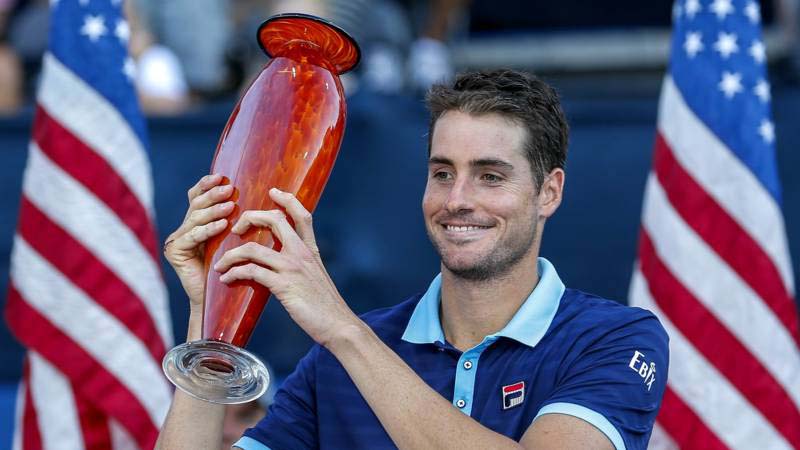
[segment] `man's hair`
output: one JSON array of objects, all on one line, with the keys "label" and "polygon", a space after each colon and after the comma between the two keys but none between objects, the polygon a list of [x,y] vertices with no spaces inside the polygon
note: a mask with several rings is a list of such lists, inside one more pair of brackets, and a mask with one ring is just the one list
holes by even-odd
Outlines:
[{"label": "man's hair", "polygon": [[556,168],[565,167],[568,139],[568,126],[557,94],[553,88],[535,76],[525,72],[507,69],[500,70],[468,72],[458,75],[452,84],[439,84],[432,87],[426,97],[426,104],[431,113],[428,137],[428,153],[430,154],[433,133],[436,122],[444,113],[454,110],[474,115],[496,113],[526,128],[527,137],[523,150],[530,164],[537,190],[540,189],[546,175]]}]

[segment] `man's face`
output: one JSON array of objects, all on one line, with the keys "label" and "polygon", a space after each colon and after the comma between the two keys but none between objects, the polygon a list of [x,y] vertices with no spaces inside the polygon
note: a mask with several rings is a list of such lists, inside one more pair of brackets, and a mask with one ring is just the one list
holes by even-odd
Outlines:
[{"label": "man's face", "polygon": [[537,240],[539,216],[538,195],[530,165],[523,152],[526,134],[523,127],[497,114],[473,115],[457,111],[449,111],[439,118],[433,131],[427,183],[423,201],[423,210],[428,234],[446,269],[460,277],[473,280],[483,280],[504,274],[526,257],[530,259]]}]

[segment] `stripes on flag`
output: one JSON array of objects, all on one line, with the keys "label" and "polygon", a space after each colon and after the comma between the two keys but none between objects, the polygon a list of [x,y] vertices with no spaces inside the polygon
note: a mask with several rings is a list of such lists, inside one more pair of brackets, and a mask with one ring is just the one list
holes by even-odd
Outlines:
[{"label": "stripes on flag", "polygon": [[50,51],[45,56],[23,186],[19,221],[12,252],[11,277],[5,312],[10,331],[29,349],[18,394],[14,450],[99,448],[119,450],[152,449],[170,403],[171,387],[161,372],[161,359],[173,341],[153,222],[153,191],[147,152],[143,144],[144,128],[131,83],[121,69],[127,58],[127,42],[109,32],[91,39],[79,32],[87,17],[102,17],[108,27],[122,20],[121,2],[62,0],[51,4]]},{"label": "stripes on flag", "polygon": [[732,0],[732,13],[720,18],[711,13],[711,0],[696,2],[700,9],[688,16],[677,4],[670,69],[662,85],[652,171],[646,183],[638,257],[629,295],[630,303],[654,311],[670,336],[670,368],[668,384],[651,443],[654,448],[715,449],[800,448],[800,327],[794,295],[794,281],[781,210],[773,139],[760,131],[764,123],[771,124],[768,102],[754,92],[753,86],[766,80],[764,62],[743,51],[724,55],[714,43],[722,33],[740,39],[741,48],[760,42],[760,27],[744,11],[758,6],[751,0]]}]

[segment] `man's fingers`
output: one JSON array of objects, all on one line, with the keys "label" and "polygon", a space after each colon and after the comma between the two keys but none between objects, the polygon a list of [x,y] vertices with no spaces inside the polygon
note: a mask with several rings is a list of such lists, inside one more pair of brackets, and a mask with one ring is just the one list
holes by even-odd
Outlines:
[{"label": "man's fingers", "polygon": [[270,197],[280,206],[284,208],[294,222],[297,233],[305,242],[308,239],[314,240],[313,223],[312,214],[304,207],[294,194],[282,191],[276,188],[272,188],[269,192]]},{"label": "man's fingers", "polygon": [[207,191],[217,185],[222,181],[222,176],[219,174],[210,174],[201,178],[193,187],[189,189],[188,193],[188,199],[190,202],[196,197]]},{"label": "man's fingers", "polygon": [[190,212],[185,221],[184,226],[189,229],[199,225],[204,225],[218,219],[226,217],[232,213],[234,209],[234,202],[230,201],[209,206],[203,209],[195,210]]},{"label": "man's fingers", "polygon": [[227,272],[231,267],[244,262],[254,262],[260,265],[272,268],[275,271],[280,271],[283,267],[283,256],[271,248],[259,244],[254,242],[249,242],[240,246],[227,251],[223,255],[213,267],[217,272]]},{"label": "man's fingers", "polygon": [[187,232],[182,234],[170,242],[164,251],[186,251],[194,249],[199,245],[205,242],[210,238],[222,232],[226,227],[228,223],[227,219],[223,218],[203,225],[199,225],[192,228]]},{"label": "man's fingers", "polygon": [[206,208],[215,204],[218,204],[231,197],[234,190],[232,185],[223,185],[219,186],[215,186],[190,200],[189,212]]},{"label": "man's fingers", "polygon": [[225,273],[220,276],[220,280],[224,283],[228,283],[239,280],[252,280],[270,289],[278,275],[274,272],[266,268],[253,263],[243,265],[233,267]]},{"label": "man's fingers", "polygon": [[238,220],[234,225],[231,230],[234,234],[244,234],[251,226],[264,227],[269,227],[273,234],[281,243],[285,247],[293,245],[299,238],[297,234],[288,222],[284,213],[280,210],[258,211],[253,210],[242,213]]}]

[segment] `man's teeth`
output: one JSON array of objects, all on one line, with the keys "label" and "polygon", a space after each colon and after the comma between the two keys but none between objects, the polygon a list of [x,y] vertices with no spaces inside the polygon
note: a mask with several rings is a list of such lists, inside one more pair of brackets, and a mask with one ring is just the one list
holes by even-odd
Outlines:
[{"label": "man's teeth", "polygon": [[480,226],[457,226],[447,225],[446,228],[449,231],[459,232],[463,232],[481,230],[489,228],[490,227]]}]

